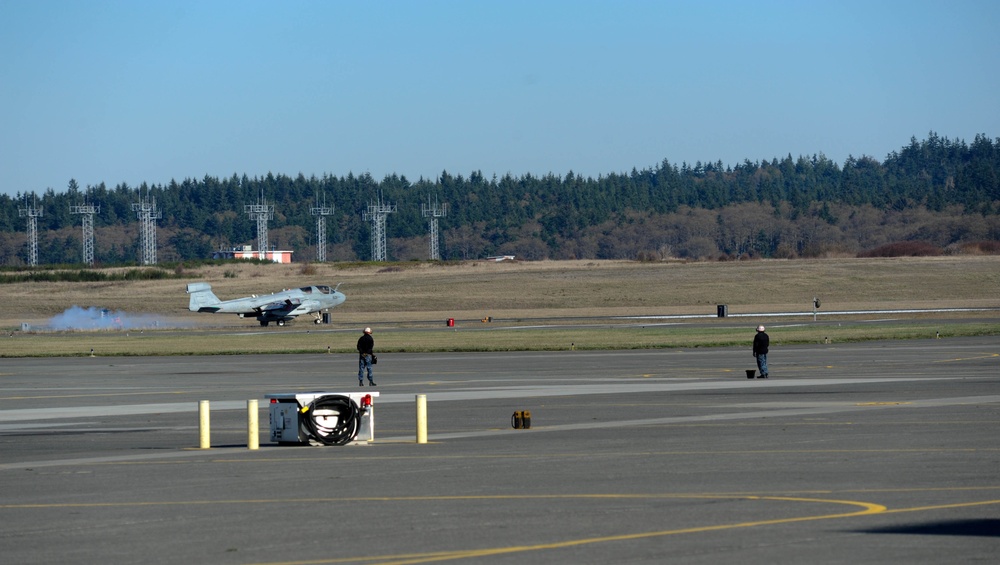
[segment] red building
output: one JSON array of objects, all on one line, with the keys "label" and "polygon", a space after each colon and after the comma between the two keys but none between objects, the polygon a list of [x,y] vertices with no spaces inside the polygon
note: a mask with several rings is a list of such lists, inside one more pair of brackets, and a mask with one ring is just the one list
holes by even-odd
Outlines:
[{"label": "red building", "polygon": [[212,259],[255,259],[270,260],[276,263],[291,263],[293,251],[287,250],[275,250],[265,251],[262,256],[261,252],[252,250],[252,246],[246,245],[247,246],[235,247],[228,250],[220,250],[213,252]]}]

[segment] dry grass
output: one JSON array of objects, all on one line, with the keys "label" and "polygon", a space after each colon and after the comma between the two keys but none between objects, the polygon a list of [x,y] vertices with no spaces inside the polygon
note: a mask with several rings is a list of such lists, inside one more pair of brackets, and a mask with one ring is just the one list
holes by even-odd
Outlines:
[{"label": "dry grass", "polygon": [[[206,280],[222,299],[269,293],[280,289],[318,283],[340,286],[349,299],[332,313],[335,329],[373,324],[387,327],[441,326],[448,317],[469,328],[488,315],[500,324],[518,325],[523,320],[586,318],[613,316],[715,314],[717,304],[727,304],[731,313],[810,311],[813,296],[821,298],[823,311],[972,307],[1000,307],[1000,256],[946,256],[933,258],[784,260],[688,263],[644,263],[621,261],[578,261],[351,264],[283,265],[243,264],[198,268],[186,279],[108,283],[29,283],[0,286],[7,307],[0,317],[0,327],[16,331],[24,323],[40,326],[72,306],[108,308],[133,314],[156,314],[170,321],[204,328],[225,326],[259,330],[255,322],[230,316],[188,313],[185,283]],[[268,328],[265,340],[293,350],[295,341],[286,343],[281,332],[301,336],[312,324],[303,320],[288,329]],[[213,340],[212,352],[254,350],[248,338],[230,347]],[[523,347],[517,344],[545,339],[519,331],[514,343],[494,343],[498,349]],[[564,334],[548,348],[560,348],[569,343],[586,344],[589,336]],[[457,348],[490,348],[472,335],[469,343],[451,343]],[[655,336],[634,345],[658,348],[665,340]],[[201,348],[192,344],[171,346],[185,352],[198,352]],[[321,351],[332,345],[309,341],[308,350]],[[138,353],[134,331],[130,345],[122,345],[122,350]],[[594,347],[617,347],[613,339],[603,338]],[[431,349],[446,347],[431,340],[421,346]],[[67,344],[65,353],[81,351],[79,344]],[[0,355],[18,354],[10,347],[2,347]],[[488,332],[491,340],[498,340],[497,332]]]},{"label": "dry grass", "polygon": [[[778,311],[806,309],[815,295],[821,298],[824,309],[944,307],[955,306],[1000,306],[1000,256],[886,259],[847,259],[690,263],[642,263],[619,261],[472,262],[449,264],[420,263],[343,265],[334,263],[309,266],[253,264],[203,268],[190,272],[190,279],[102,283],[28,283],[0,286],[7,305],[0,317],[0,327],[18,327],[22,321],[38,325],[73,305],[102,307],[134,313],[153,313],[213,324],[223,323],[222,317],[187,312],[186,282],[208,281],[222,300],[315,283],[341,284],[349,300],[333,314],[337,319],[417,319],[449,317],[519,317],[625,315],[661,313],[714,313],[716,304],[728,304],[731,311]],[[225,324],[235,324],[235,317],[225,317]]]}]

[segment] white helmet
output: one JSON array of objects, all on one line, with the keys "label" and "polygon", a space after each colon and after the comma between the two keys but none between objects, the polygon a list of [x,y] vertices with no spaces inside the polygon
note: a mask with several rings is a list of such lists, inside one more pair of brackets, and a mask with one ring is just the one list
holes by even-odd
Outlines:
[{"label": "white helmet", "polygon": [[372,332],[371,328],[370,327],[366,327],[365,329],[364,327],[364,333],[367,334],[371,334]]}]

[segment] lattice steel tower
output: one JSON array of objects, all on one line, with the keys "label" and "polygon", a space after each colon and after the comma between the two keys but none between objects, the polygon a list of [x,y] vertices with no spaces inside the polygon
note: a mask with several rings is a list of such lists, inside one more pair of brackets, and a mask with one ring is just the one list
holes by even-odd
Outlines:
[{"label": "lattice steel tower", "polygon": [[334,208],[325,206],[325,194],[321,205],[317,200],[317,206],[311,209],[311,214],[317,217],[316,224],[316,258],[317,262],[326,262],[326,245],[327,241],[326,230],[326,217],[333,214]]},{"label": "lattice steel tower", "polygon": [[373,261],[386,261],[386,219],[387,215],[396,211],[396,206],[392,204],[383,204],[380,195],[378,201],[369,203],[367,211],[363,216],[365,221],[371,221],[372,225],[372,237],[371,244]]},{"label": "lattice steel tower", "polygon": [[429,200],[428,204],[422,204],[422,216],[429,218],[430,248],[430,260],[440,260],[439,241],[438,218],[447,216],[448,204],[439,205],[435,197],[435,199],[432,204]]},{"label": "lattice steel tower", "polygon": [[157,243],[156,220],[162,218],[162,214],[157,207],[155,197],[151,197],[148,193],[144,196],[140,196],[140,201],[132,204],[132,210],[136,212],[140,225],[140,243],[141,263],[145,265],[153,265],[157,263]]},{"label": "lattice steel tower", "polygon": [[38,262],[37,220],[37,218],[43,216],[43,208],[37,207],[37,203],[33,194],[32,197],[32,204],[28,206],[27,195],[25,195],[25,208],[19,208],[19,217],[28,217],[27,234],[28,256],[30,266],[37,266]]},{"label": "lattice steel tower", "polygon": [[89,204],[85,201],[83,205],[76,205],[70,206],[71,213],[82,215],[83,263],[87,265],[93,266],[95,261],[94,256],[94,238],[93,215],[100,212],[100,206]]},{"label": "lattice steel tower", "polygon": [[274,206],[266,204],[262,192],[260,198],[257,204],[251,205],[245,205],[245,210],[248,214],[250,219],[256,221],[257,225],[258,258],[262,260],[266,259],[266,255],[268,247],[268,229],[267,222],[273,218],[274,210]]}]

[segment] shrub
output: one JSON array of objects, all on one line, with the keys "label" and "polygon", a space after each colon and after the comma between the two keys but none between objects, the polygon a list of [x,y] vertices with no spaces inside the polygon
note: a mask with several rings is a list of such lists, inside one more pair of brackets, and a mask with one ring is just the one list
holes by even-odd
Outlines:
[{"label": "shrub", "polygon": [[1000,241],[990,240],[982,240],[984,241],[969,242],[958,245],[960,253],[974,255],[996,255],[1000,254]]},{"label": "shrub", "polygon": [[861,258],[884,257],[906,257],[929,256],[937,256],[943,254],[943,250],[939,247],[924,241],[901,241],[880,246],[870,250],[859,252],[857,256]]}]

